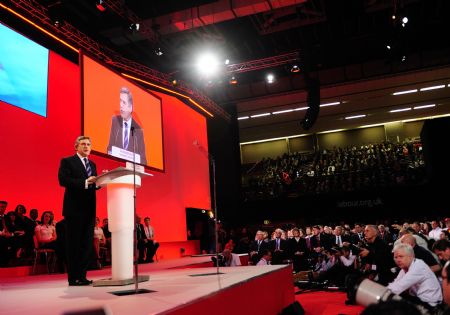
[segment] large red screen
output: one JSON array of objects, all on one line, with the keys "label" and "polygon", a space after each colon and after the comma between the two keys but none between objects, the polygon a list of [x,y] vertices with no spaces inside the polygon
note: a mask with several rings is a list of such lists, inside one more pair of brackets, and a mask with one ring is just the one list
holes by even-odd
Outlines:
[{"label": "large red screen", "polygon": [[[80,92],[80,68],[51,51],[49,63],[48,117],[43,117],[5,103],[0,103],[0,113],[2,120],[3,135],[0,139],[0,145],[3,149],[3,153],[0,157],[2,180],[0,186],[0,200],[8,200],[8,210],[13,210],[18,203],[24,204],[28,211],[32,208],[37,208],[40,214],[45,210],[53,210],[58,221],[61,217],[63,193],[63,188],[59,186],[57,176],[60,158],[75,154],[74,141],[81,132],[81,122],[82,112]],[[143,217],[150,215],[158,241],[179,241],[186,240],[186,227],[185,208],[189,207],[210,209],[209,172],[208,157],[192,143],[197,140],[207,151],[206,118],[187,106],[176,98],[157,92],[157,97],[161,99],[165,153],[164,172],[156,172],[154,177],[143,180],[142,187],[137,190],[137,211]],[[125,163],[98,155],[92,155],[91,159],[96,163],[99,171],[121,166]],[[97,194],[97,214],[101,219],[107,217],[106,200],[106,189],[100,189]],[[98,140],[93,137],[94,146]]]},{"label": "large red screen", "polygon": [[[83,54],[82,56],[83,123],[85,134],[89,134],[93,138],[92,150],[126,160],[133,161],[133,152],[137,154],[137,162],[155,169],[164,170],[162,115],[160,99]],[[129,128],[123,128],[123,124],[128,122],[122,117],[127,117],[132,126],[136,127],[133,134]],[[124,102],[130,102],[128,110],[124,110]],[[124,138],[127,137],[126,146]]]}]

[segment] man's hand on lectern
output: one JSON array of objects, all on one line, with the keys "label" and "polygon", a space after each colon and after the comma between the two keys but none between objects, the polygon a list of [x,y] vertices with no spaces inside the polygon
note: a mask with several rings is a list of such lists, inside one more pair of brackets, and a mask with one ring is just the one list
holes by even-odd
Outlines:
[{"label": "man's hand on lectern", "polygon": [[94,184],[96,181],[96,177],[94,176],[90,176],[87,180],[88,185]]}]

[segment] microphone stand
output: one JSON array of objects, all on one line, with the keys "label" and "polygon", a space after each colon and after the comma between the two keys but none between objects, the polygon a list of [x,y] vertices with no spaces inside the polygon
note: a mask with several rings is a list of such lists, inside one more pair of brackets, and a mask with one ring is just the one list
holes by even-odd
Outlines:
[{"label": "microphone stand", "polygon": [[133,151],[132,149],[133,157],[133,198],[134,220],[134,278],[135,294],[138,294],[139,291],[138,286],[138,244],[137,235],[136,204],[136,177],[135,146],[135,142],[136,140],[134,134],[135,129],[132,125],[130,129],[131,130],[131,134],[133,141]]},{"label": "microphone stand", "polygon": [[[220,273],[219,254],[219,250],[218,227],[218,221],[219,223],[218,216],[217,202],[216,175],[216,165],[214,156],[208,152],[199,144],[196,139],[193,144],[195,146],[199,149],[199,151],[206,155],[211,165],[212,170],[213,184],[213,192],[214,200],[213,204],[215,217],[214,222],[215,240],[216,262],[217,266],[216,273],[212,273],[218,275],[222,273]],[[211,273],[207,274],[202,275],[211,275]]]},{"label": "microphone stand", "polygon": [[210,154],[208,153],[211,162],[213,179],[213,185],[214,203],[215,224],[214,229],[215,227],[216,252],[217,270],[217,274],[220,274],[219,269],[219,249],[218,228],[218,217],[217,206],[216,185],[216,168],[215,161],[214,157]]}]

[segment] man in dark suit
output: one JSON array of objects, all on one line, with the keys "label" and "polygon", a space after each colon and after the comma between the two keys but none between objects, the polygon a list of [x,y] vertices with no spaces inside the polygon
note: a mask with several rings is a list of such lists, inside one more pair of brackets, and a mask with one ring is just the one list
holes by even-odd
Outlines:
[{"label": "man in dark suit", "polygon": [[281,238],[282,232],[284,232],[280,229],[278,227],[275,231],[275,238],[270,241],[269,244],[269,249],[272,253],[272,264],[274,265],[278,264],[282,264],[288,253],[288,245],[287,241]]},{"label": "man in dark suit", "polygon": [[345,244],[343,243],[350,243],[350,237],[347,236],[343,234],[343,228],[340,226],[336,226],[334,230],[334,235],[331,236],[331,246],[337,247],[341,247]]},{"label": "man in dark suit", "polygon": [[66,223],[66,242],[69,285],[88,285],[93,282],[86,279],[86,274],[93,247],[93,236],[96,214],[96,187],[95,183],[97,174],[95,163],[87,159],[91,151],[91,142],[89,137],[80,136],[76,139],[75,146],[76,154],[61,160],[58,176],[59,182],[61,186],[65,187],[63,206],[63,213]]},{"label": "man in dark suit", "polygon": [[147,164],[145,144],[143,132],[142,128],[136,121],[132,119],[133,105],[133,100],[131,92],[127,87],[122,87],[120,91],[120,115],[112,117],[111,127],[109,141],[107,149],[108,154],[116,156],[112,152],[112,146],[117,147],[140,155],[140,164]]},{"label": "man in dark suit", "polygon": [[249,250],[249,254],[250,260],[254,266],[255,265],[259,262],[260,258],[261,260],[263,250],[267,249],[268,248],[268,244],[269,243],[264,240],[264,232],[259,230],[258,230],[255,237],[255,240],[250,243]]}]

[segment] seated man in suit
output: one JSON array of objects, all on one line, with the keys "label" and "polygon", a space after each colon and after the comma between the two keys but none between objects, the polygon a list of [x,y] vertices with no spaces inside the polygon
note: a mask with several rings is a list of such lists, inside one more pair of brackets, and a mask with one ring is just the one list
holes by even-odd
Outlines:
[{"label": "seated man in suit", "polygon": [[275,231],[275,238],[269,242],[269,249],[272,253],[272,264],[276,265],[277,264],[282,264],[284,259],[286,259],[288,250],[288,246],[287,241],[281,238],[282,233],[283,233],[282,229],[278,228]]},{"label": "seated man in suit", "polygon": [[150,218],[145,216],[144,220],[144,224],[142,227],[141,239],[139,241],[139,252],[140,252],[139,256],[143,263],[144,253],[145,249],[147,249],[145,262],[150,263],[154,262],[153,258],[156,252],[159,247],[159,243],[155,241],[154,234],[154,228],[150,224]]},{"label": "seated man in suit", "polygon": [[261,254],[263,250],[268,248],[268,244],[264,239],[264,232],[259,230],[256,233],[255,240],[250,243],[250,245],[249,258],[253,265],[256,265],[261,258]]}]

